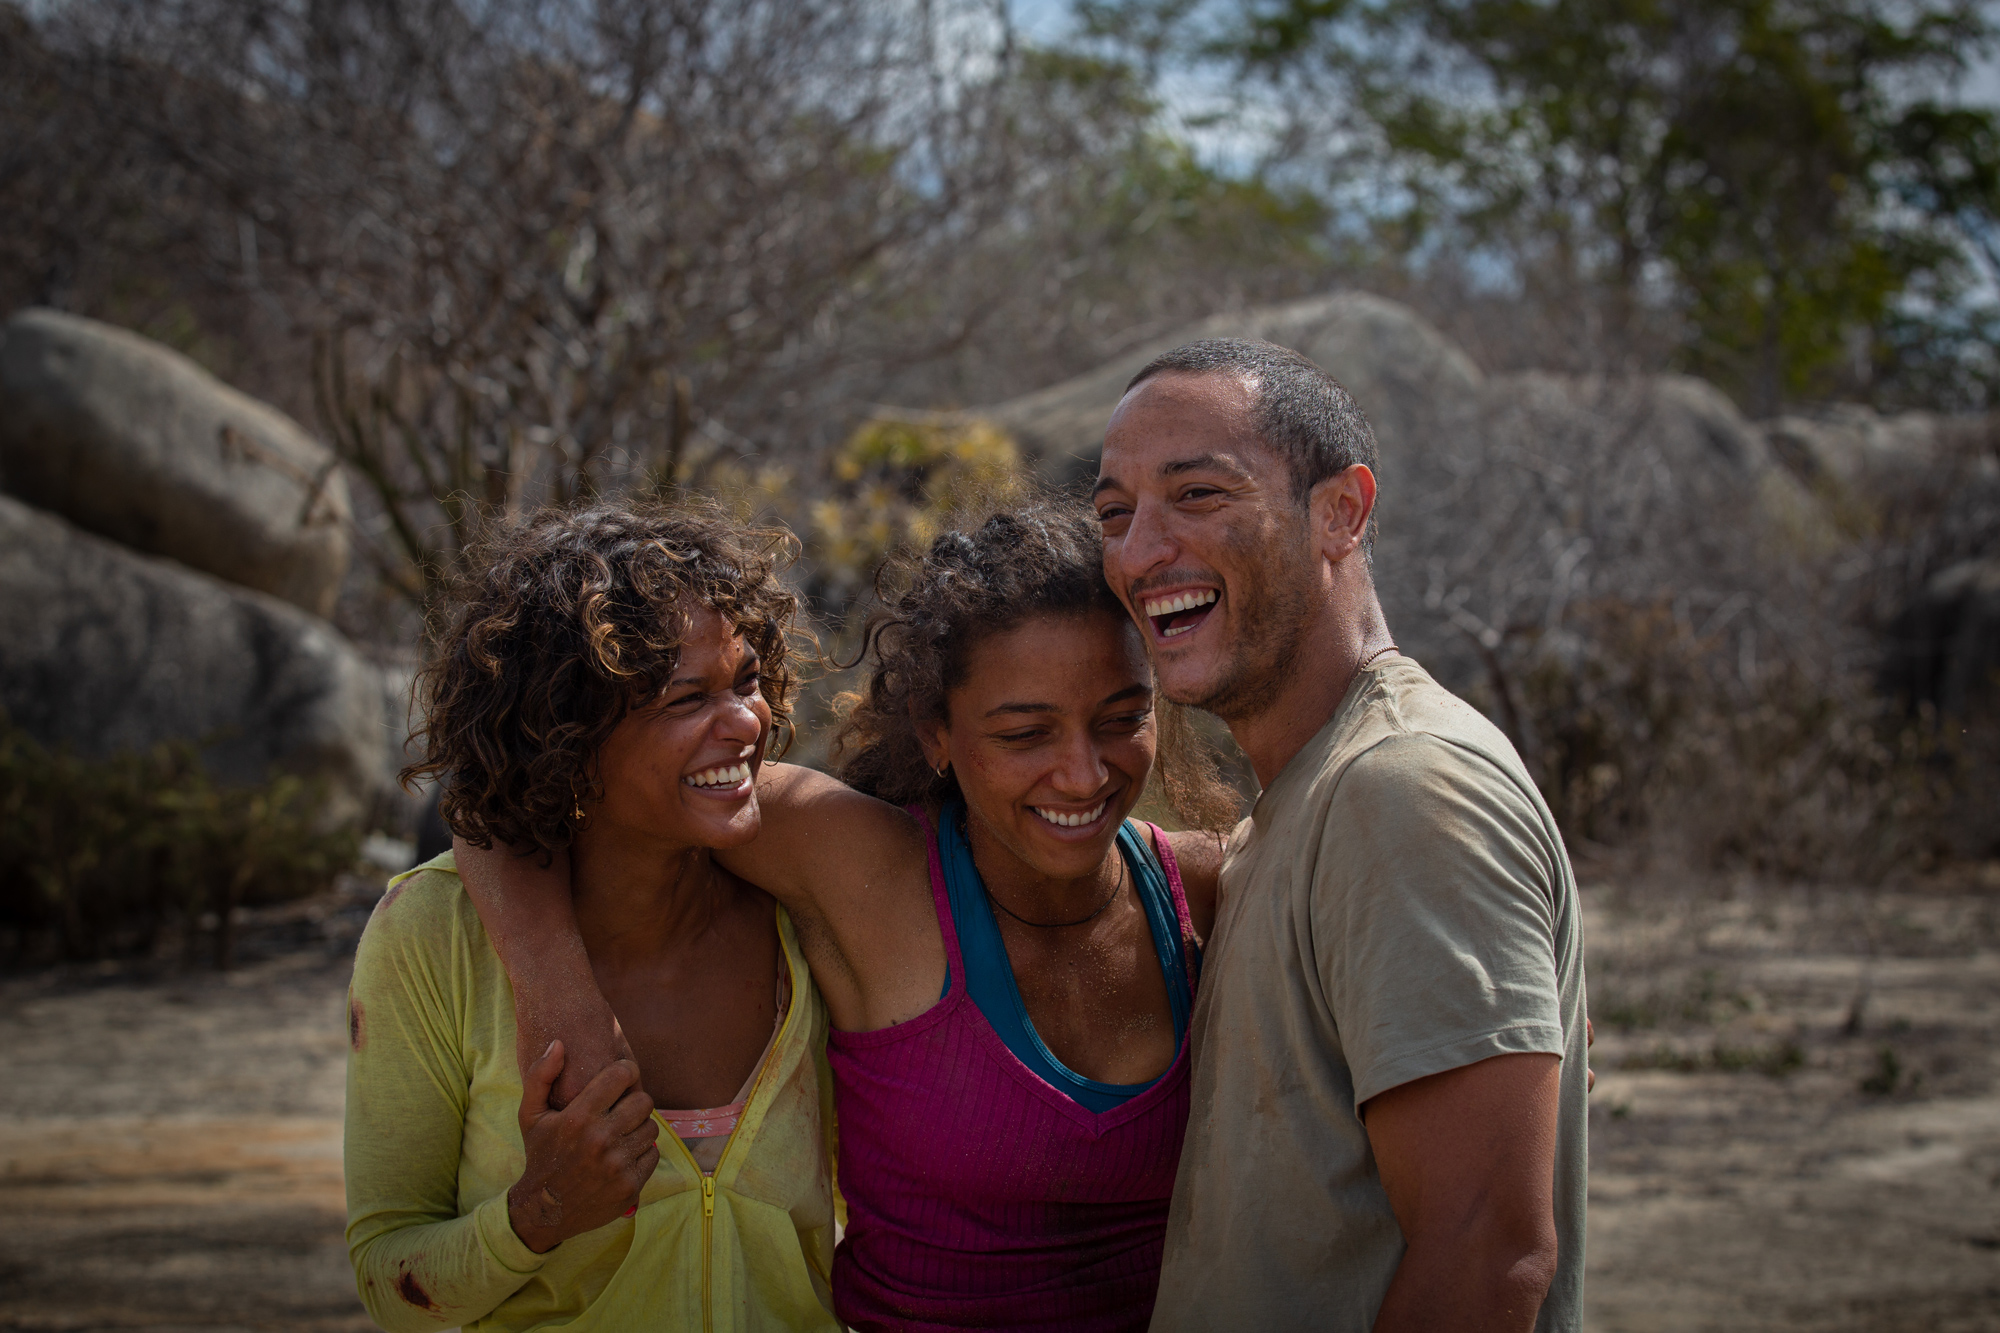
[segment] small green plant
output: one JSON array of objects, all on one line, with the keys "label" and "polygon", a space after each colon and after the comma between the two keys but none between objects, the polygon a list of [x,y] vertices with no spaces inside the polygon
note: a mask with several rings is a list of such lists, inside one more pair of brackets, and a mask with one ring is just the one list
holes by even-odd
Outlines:
[{"label": "small green plant", "polygon": [[1787,1041],[1773,1047],[1734,1047],[1717,1043],[1706,1050],[1682,1050],[1662,1042],[1649,1052],[1628,1056],[1620,1067],[1629,1070],[1661,1070],[1680,1073],[1715,1072],[1758,1072],[1774,1078],[1782,1078],[1805,1066],[1805,1052],[1795,1041]]},{"label": "small green plant", "polygon": [[1726,988],[1716,968],[1705,968],[1678,984],[1655,984],[1642,990],[1628,991],[1607,986],[1596,994],[1592,1015],[1605,1025],[1624,1031],[1655,1028],[1674,1018],[1691,1023],[1712,1023],[1720,1013],[1724,1016],[1749,1012],[1757,1006],[1753,998],[1741,990]]},{"label": "small green plant", "polygon": [[1915,1087],[1921,1075],[1913,1075],[1905,1082],[1903,1068],[1893,1049],[1886,1045],[1879,1049],[1875,1070],[1860,1081],[1859,1088],[1862,1092],[1873,1095],[1886,1096],[1903,1089],[1907,1090]]},{"label": "small green plant", "polygon": [[1753,1071],[1780,1078],[1801,1068],[1805,1062],[1804,1052],[1796,1042],[1787,1041],[1775,1047],[1727,1047],[1718,1043],[1710,1054],[1710,1061],[1714,1068],[1726,1071]]},{"label": "small green plant", "polygon": [[47,944],[69,959],[150,952],[168,924],[183,925],[190,955],[205,934],[216,967],[233,963],[236,908],[296,898],[323,887],[356,859],[359,831],[353,827],[324,827],[320,788],[290,774],[250,788],[217,783],[201,765],[196,746],[183,742],[94,761],[44,747],[0,715],[0,923],[26,941]]}]

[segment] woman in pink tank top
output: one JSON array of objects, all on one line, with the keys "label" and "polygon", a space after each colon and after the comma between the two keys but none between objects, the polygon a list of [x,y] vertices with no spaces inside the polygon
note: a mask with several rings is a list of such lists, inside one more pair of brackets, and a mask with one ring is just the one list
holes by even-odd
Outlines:
[{"label": "woman in pink tank top", "polygon": [[[828,1045],[839,1134],[838,1182],[849,1212],[834,1268],[835,1314],[853,1329],[1144,1329],[1151,1313],[1168,1205],[1188,1110],[1186,1027],[1221,854],[1216,833],[1167,834],[1127,818],[1154,768],[1157,732],[1150,670],[1137,629],[1102,580],[1096,522],[1086,509],[1047,504],[997,514],[975,532],[949,532],[890,574],[897,586],[866,630],[867,687],[849,706],[834,748],[843,780],[752,756],[763,831],[720,859],[786,906],[833,1020]],[[524,1046],[560,1037],[572,1054],[565,1089],[622,1050],[608,1013],[570,946],[565,867],[460,847],[460,871],[514,980]],[[1191,761],[1164,784],[1185,820],[1214,827],[1233,817],[1232,803],[1206,766]],[[1189,593],[1166,616],[1197,621],[1214,602]]]},{"label": "woman in pink tank top", "polygon": [[[1185,1010],[1174,1060],[1165,1073],[1095,1113],[1061,1089],[1063,1068],[1045,1078],[1003,1038],[977,998],[954,919],[969,907],[962,893],[954,903],[938,846],[949,825],[930,834],[930,874],[949,966],[948,994],[913,1021],[875,1032],[829,1034],[847,1212],[846,1240],[835,1256],[835,1313],[854,1329],[1029,1328],[1111,1330],[1144,1327],[1158,1280],[1163,1226],[1188,1110]],[[1175,962],[1194,970],[1193,930],[1170,844],[1159,829],[1144,825],[1186,946]]]}]

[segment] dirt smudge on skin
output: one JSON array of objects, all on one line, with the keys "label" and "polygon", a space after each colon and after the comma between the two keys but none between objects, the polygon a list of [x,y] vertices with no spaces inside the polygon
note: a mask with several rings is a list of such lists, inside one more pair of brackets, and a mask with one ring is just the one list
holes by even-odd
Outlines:
[{"label": "dirt smudge on skin", "polygon": [[405,1269],[400,1273],[396,1286],[399,1296],[407,1303],[416,1308],[428,1311],[436,1311],[440,1309],[410,1270]]}]

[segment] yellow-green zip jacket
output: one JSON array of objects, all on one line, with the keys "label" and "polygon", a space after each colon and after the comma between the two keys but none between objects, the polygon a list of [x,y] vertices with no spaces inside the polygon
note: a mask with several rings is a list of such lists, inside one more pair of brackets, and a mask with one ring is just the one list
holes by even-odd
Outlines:
[{"label": "yellow-green zip jacket", "polygon": [[351,989],[345,1140],[349,1249],[362,1301],[388,1333],[462,1326],[470,1333],[537,1329],[758,1331],[835,1329],[829,1289],[835,1218],[830,1182],[831,1082],[824,1054],[827,1018],[785,913],[777,923],[791,979],[791,1007],[713,1177],[706,1180],[677,1138],[662,1131],[660,1164],[643,1191],[637,1213],[534,1255],[513,1233],[505,1196],[526,1165],[517,1119],[521,1089],[511,986],[447,854],[390,883],[360,942]]}]

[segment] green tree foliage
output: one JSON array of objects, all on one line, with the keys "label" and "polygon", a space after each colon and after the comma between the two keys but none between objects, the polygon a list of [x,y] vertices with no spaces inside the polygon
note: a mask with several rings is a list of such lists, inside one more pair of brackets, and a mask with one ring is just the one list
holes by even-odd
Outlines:
[{"label": "green tree foliage", "polygon": [[1324,268],[1323,236],[1332,217],[1323,198],[1297,184],[1283,187],[1253,173],[1232,173],[1203,162],[1187,141],[1164,128],[1161,102],[1138,64],[1057,49],[1036,49],[1024,53],[1018,78],[1017,133],[1043,146],[1041,157],[1067,168],[1055,174],[1045,206],[1067,223],[1036,229],[1040,236],[1061,236],[1065,260],[1083,268],[1098,296],[1107,296],[1140,271],[1167,283],[1224,262],[1238,274],[1313,272]]},{"label": "green tree foliage", "polygon": [[[1271,95],[1289,125],[1276,150],[1298,161],[1317,154],[1350,182],[1359,172],[1382,236],[1408,256],[1430,248],[1477,249],[1565,294],[1600,293],[1615,328],[1673,318],[1680,365],[1724,384],[1755,414],[1775,412],[1785,400],[1858,392],[1885,399],[1984,401],[1995,381],[1990,346],[1996,314],[1977,292],[1994,268],[2000,201],[2000,125],[1991,111],[1950,102],[1949,88],[1994,41],[1997,30],[1972,0],[1895,6],[1856,0],[1245,0],[1179,47],[1185,57],[1230,65],[1245,88]],[[1092,5],[1095,32],[1129,42],[1186,12],[1172,0]]]}]

